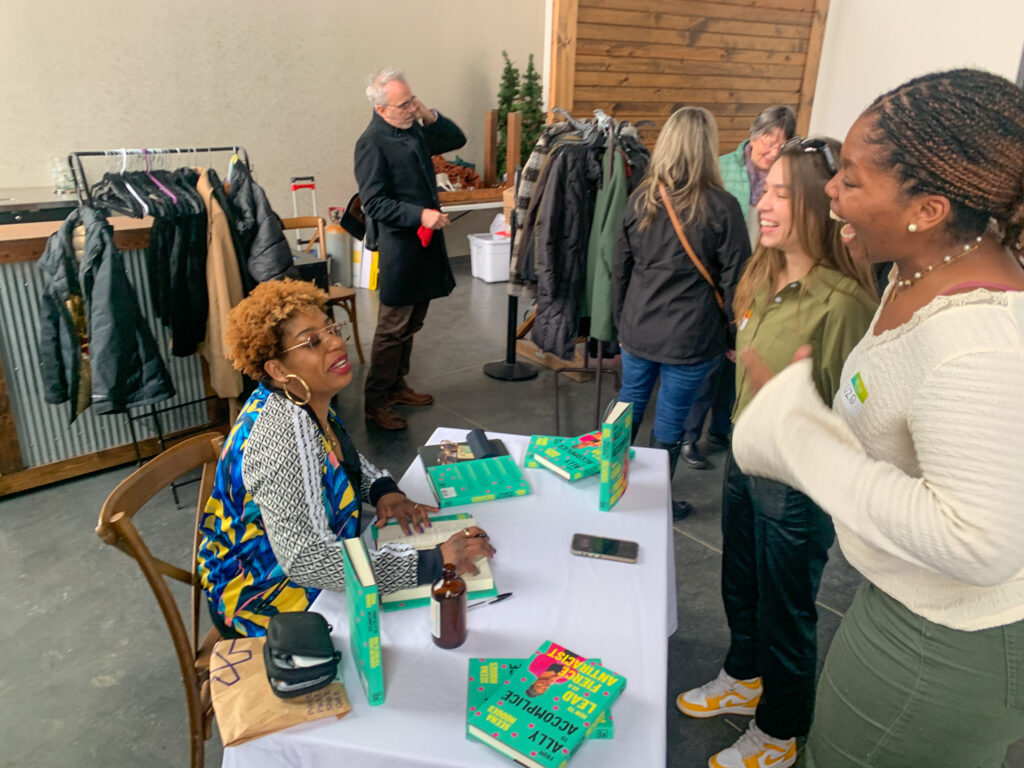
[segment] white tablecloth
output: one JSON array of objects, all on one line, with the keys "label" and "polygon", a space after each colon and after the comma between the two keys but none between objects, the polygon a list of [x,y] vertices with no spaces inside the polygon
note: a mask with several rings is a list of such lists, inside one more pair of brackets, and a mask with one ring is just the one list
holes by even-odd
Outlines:
[{"label": "white tablecloth", "polygon": [[[469,611],[468,638],[459,649],[442,650],[432,644],[428,608],[382,613],[381,630],[387,699],[383,706],[369,707],[349,652],[344,594],[323,592],[312,606],[332,622],[335,645],[344,652],[342,668],[353,709],[344,719],[317,721],[224,750],[224,768],[297,767],[363,768],[508,767],[513,763],[484,745],[465,739],[466,675],[469,657],[525,657],[547,638],[604,663],[627,678],[627,687],[613,709],[615,735],[613,740],[596,740],[583,745],[571,764],[591,768],[612,767],[647,768],[666,764],[666,714],[667,639],[676,629],[676,594],[666,452],[640,448],[630,465],[629,488],[611,513],[598,511],[598,478],[592,477],[570,484],[544,469],[523,470],[533,491],[528,496],[454,508],[474,515],[498,551],[491,565],[499,592],[513,591],[514,597]],[[574,531],[639,541],[639,561],[636,565],[570,555],[570,543]],[[432,501],[422,464],[416,459],[399,483],[412,500]],[[503,440],[520,465],[529,438],[488,432]],[[465,430],[437,429],[428,442],[464,439]]]}]

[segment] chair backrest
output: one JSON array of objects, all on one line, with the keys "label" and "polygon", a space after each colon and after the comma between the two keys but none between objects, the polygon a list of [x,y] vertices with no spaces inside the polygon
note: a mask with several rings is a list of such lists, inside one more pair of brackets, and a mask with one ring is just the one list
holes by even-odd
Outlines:
[{"label": "chair backrest", "polygon": [[[210,651],[221,634],[213,627],[201,641],[199,635],[199,619],[201,607],[205,601],[196,571],[196,556],[199,540],[199,520],[213,487],[216,467],[224,440],[220,433],[208,432],[187,439],[158,455],[127,477],[109,494],[100,511],[96,532],[104,542],[116,547],[135,559],[154,594],[168,627],[176,653],[185,690],[190,730],[192,768],[202,768],[205,739],[209,738],[212,720],[208,676]],[[192,551],[187,569],[154,556],[133,523],[135,514],[158,493],[167,489],[178,477],[201,469],[196,513],[193,523]],[[167,582],[166,577],[189,585],[191,616],[189,631]]]},{"label": "chair backrest", "polygon": [[284,230],[306,229],[316,229],[316,233],[315,237],[310,239],[306,245],[305,251],[310,252],[314,244],[318,244],[318,252],[321,260],[326,259],[327,255],[325,234],[326,230],[325,220],[321,217],[315,216],[299,217],[285,218],[281,219],[282,225]]}]

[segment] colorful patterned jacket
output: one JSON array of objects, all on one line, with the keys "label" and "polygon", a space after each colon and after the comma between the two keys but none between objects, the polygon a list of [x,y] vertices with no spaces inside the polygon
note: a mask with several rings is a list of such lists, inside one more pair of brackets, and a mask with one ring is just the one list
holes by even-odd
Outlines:
[{"label": "colorful patterned jacket", "polygon": [[[201,541],[198,552],[198,573],[212,608],[227,626],[245,636],[263,635],[270,617],[278,612],[306,610],[322,589],[345,590],[341,540],[359,535],[362,526],[361,499],[374,504],[386,493],[399,490],[392,477],[370,464],[355,448],[332,408],[328,418],[338,437],[344,456],[340,463],[311,412],[288,401],[285,397],[260,385],[247,401],[228,437],[217,468],[213,491],[200,522]],[[384,593],[431,581],[440,571],[440,556],[437,550],[419,553],[407,544],[395,543],[370,553],[379,588]]]}]

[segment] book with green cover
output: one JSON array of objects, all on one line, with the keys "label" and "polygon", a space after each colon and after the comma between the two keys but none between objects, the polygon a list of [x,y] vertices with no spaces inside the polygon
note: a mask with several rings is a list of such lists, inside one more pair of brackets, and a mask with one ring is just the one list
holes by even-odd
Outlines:
[{"label": "book with green cover", "polygon": [[378,590],[365,544],[360,537],[343,540],[342,548],[344,565],[350,644],[354,663],[359,673],[360,679],[370,705],[384,704],[385,696],[379,624],[379,607]]},{"label": "book with green cover", "polygon": [[599,497],[599,510],[610,511],[619,500],[628,486],[628,468],[630,445],[632,437],[632,403],[617,402],[602,423],[601,438],[601,477]]},{"label": "book with green cover", "polygon": [[575,437],[562,444],[551,443],[541,446],[539,445],[533,455],[534,462],[571,482],[596,474],[600,471],[600,442],[585,442]]},{"label": "book with green cover", "polygon": [[[590,476],[599,474],[601,455],[601,431],[596,431],[572,437],[566,437],[542,435],[533,435],[524,456],[524,467],[547,469],[572,482]],[[630,448],[630,459],[636,453]]]},{"label": "book with green cover", "polygon": [[607,712],[626,686],[626,679],[609,669],[591,662],[584,657],[546,640],[507,683],[503,681],[471,718],[467,728],[470,735],[528,768],[563,768],[596,727],[598,716]]},{"label": "book with green cover", "polygon": [[529,485],[511,456],[505,455],[428,467],[426,469],[429,482],[439,507],[443,508],[530,494]]},{"label": "book with green cover", "polygon": [[[396,521],[391,520],[381,528],[371,528],[373,538],[378,545],[389,542],[398,542],[408,544],[419,550],[432,549],[449,538],[453,534],[477,524],[476,520],[466,512],[435,516],[430,519],[431,525],[421,533],[404,534]],[[432,584],[424,584],[380,595],[381,608],[386,612],[403,609],[429,606]],[[465,573],[460,577],[466,582],[468,600],[496,597],[498,593],[492,574],[489,561],[481,557],[475,564],[480,571],[476,575]]]},{"label": "book with green cover", "polygon": [[[469,731],[469,726],[476,715],[485,705],[488,698],[500,685],[508,685],[511,679],[526,662],[524,658],[470,658],[467,685],[467,738],[473,738]],[[612,739],[614,735],[614,726],[611,709],[600,715],[589,738],[596,739]],[[592,659],[591,663],[600,665],[601,659]]]},{"label": "book with green cover", "polygon": [[527,468],[542,468],[544,465],[536,461],[535,456],[537,452],[551,446],[558,447],[570,445],[574,442],[576,438],[546,435],[532,435],[524,456],[523,466]]}]

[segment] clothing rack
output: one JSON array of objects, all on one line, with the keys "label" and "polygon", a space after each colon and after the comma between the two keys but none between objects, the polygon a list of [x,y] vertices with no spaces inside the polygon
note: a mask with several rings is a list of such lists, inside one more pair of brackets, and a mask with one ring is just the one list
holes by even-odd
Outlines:
[{"label": "clothing rack", "polygon": [[83,157],[122,157],[124,162],[129,155],[139,156],[177,154],[177,155],[205,153],[228,152],[241,155],[244,163],[249,167],[249,159],[246,149],[238,144],[233,146],[206,147],[144,148],[123,148],[87,151],[79,151],[70,153],[67,158],[76,192],[80,205],[86,205],[93,206],[93,199],[81,159]]},{"label": "clothing rack", "polygon": [[[240,145],[210,147],[136,148],[123,148],[72,152],[67,157],[79,204],[94,207],[94,202],[81,157],[122,157],[122,172],[128,156],[140,156],[148,159],[149,155],[190,155],[204,153],[230,152],[234,155],[239,155],[242,162],[249,166],[248,152]],[[158,414],[203,403],[209,403],[217,399],[214,395],[158,408],[151,404],[144,414],[134,414],[126,410],[125,416],[136,458],[136,463],[142,465],[142,456],[134,422],[146,419],[151,420],[157,435],[158,444],[162,453],[167,447],[164,431]],[[181,507],[177,489],[200,479],[199,478],[177,479],[170,484],[176,506]],[[209,427],[205,426],[186,430],[186,435]]]},{"label": "clothing rack", "polygon": [[[621,385],[621,377],[617,368],[604,368],[605,350],[605,342],[597,339],[596,365],[591,367],[588,338],[584,343],[584,358],[581,365],[554,368],[554,434],[561,434],[559,398],[559,375],[586,374],[596,377],[595,405],[595,428],[600,429],[605,408],[602,393],[603,376],[607,374],[612,377],[616,393]],[[617,134],[622,123],[618,122],[602,109],[593,109],[593,119],[577,119],[566,109],[557,106],[552,108],[552,112],[564,118],[576,132],[580,133],[585,139],[593,136],[597,133],[610,137]],[[515,300],[515,296],[510,296],[510,305]],[[655,124],[650,121],[644,121],[651,126]]]}]

